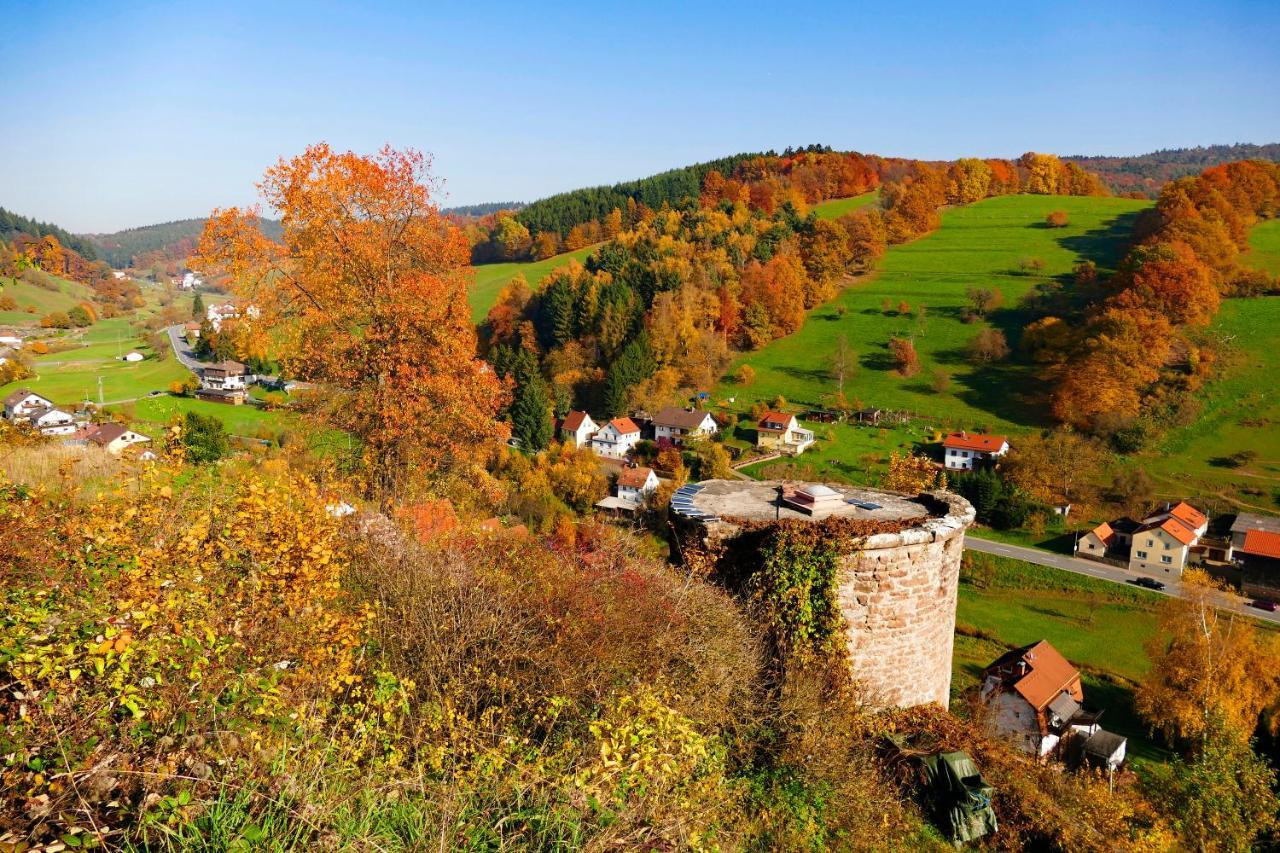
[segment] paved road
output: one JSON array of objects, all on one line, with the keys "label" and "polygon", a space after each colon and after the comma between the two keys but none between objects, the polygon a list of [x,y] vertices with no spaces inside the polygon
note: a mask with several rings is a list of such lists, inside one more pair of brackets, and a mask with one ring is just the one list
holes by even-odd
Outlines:
[{"label": "paved road", "polygon": [[[1085,559],[1072,557],[1039,549],[1008,544],[966,535],[965,547],[970,550],[1021,560],[1035,564],[1072,572],[1115,583],[1126,584],[1139,575],[1120,568]],[[1280,626],[1280,612],[1267,612],[1252,607],[1238,596],[1224,593],[1217,596],[1219,607],[1256,618]],[[1166,584],[1166,588],[1161,594],[1171,597],[1182,597],[1183,591],[1181,583],[1176,579],[1161,577],[1160,580]]]},{"label": "paved road", "polygon": [[207,365],[195,357],[193,350],[187,342],[183,334],[184,330],[184,324],[176,324],[166,328],[175,358],[199,377],[201,369]]}]

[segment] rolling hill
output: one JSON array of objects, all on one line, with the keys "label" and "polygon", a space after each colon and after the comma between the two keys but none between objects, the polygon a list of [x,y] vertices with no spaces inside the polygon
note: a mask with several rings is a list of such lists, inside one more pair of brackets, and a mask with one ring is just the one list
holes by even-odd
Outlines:
[{"label": "rolling hill", "polygon": [[[113,233],[86,235],[96,248],[98,255],[113,267],[145,266],[160,261],[183,263],[192,252],[207,219],[193,218],[127,229]],[[264,234],[276,240],[281,234],[280,223],[263,217],[260,221]]]}]

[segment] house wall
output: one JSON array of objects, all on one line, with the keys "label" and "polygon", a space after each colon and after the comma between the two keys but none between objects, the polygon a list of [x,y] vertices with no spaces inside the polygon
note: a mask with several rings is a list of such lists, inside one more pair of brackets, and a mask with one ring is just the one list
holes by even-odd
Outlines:
[{"label": "house wall", "polygon": [[[1144,531],[1134,534],[1130,553],[1129,570],[1153,573],[1163,573],[1179,576],[1186,565],[1189,549],[1166,531],[1158,529]],[[1169,563],[1163,560],[1169,557]]]},{"label": "house wall", "polygon": [[988,705],[990,727],[996,735],[1012,744],[1017,748],[1032,755],[1042,755],[1042,739],[1035,710],[1028,702],[1015,692],[1001,690],[995,693]]}]

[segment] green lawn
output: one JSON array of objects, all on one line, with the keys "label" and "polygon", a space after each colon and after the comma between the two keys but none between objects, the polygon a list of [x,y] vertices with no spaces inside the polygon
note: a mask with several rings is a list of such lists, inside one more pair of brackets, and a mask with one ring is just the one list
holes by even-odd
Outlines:
[{"label": "green lawn", "polygon": [[296,421],[295,416],[278,410],[266,411],[248,405],[234,406],[191,398],[164,396],[140,400],[132,405],[132,416],[140,423],[163,426],[186,412],[192,411],[221,420],[230,434],[257,438],[262,430],[275,434],[294,425]]},{"label": "green lawn", "polygon": [[[89,289],[83,284],[51,276],[58,284],[59,290],[49,290],[19,279],[15,285],[10,278],[0,279],[0,296],[12,296],[18,304],[18,311],[0,311],[0,325],[23,326],[31,327],[38,326],[41,317],[52,311],[66,311],[81,302],[89,299]],[[34,306],[36,310],[33,314],[23,310],[29,306]]]},{"label": "green lawn", "polygon": [[1086,704],[1104,709],[1103,726],[1130,738],[1128,754],[1139,762],[1165,760],[1168,754],[1149,740],[1144,726],[1133,710],[1133,691],[1151,665],[1143,646],[1157,631],[1159,596],[1138,589],[1003,558],[995,557],[996,573],[991,585],[981,589],[969,582],[961,583],[957,613],[957,633],[953,663],[953,695],[977,686],[982,669],[1006,650],[1046,639],[1082,672]]},{"label": "green lawn", "polygon": [[[1145,466],[1166,494],[1218,496],[1229,504],[1274,512],[1280,505],[1280,353],[1277,349],[1277,332],[1280,328],[1280,296],[1225,300],[1210,329],[1214,337],[1230,341],[1217,377],[1200,392],[1201,409],[1192,425],[1170,431],[1152,451],[1134,460],[1134,464]],[[1243,259],[1245,263],[1280,274],[1280,220],[1272,220],[1255,227],[1250,235],[1251,250]],[[1223,458],[1240,450],[1251,450],[1259,454],[1257,460],[1237,469],[1223,466]]]},{"label": "green lawn", "polygon": [[[859,371],[846,384],[846,395],[867,405],[906,410],[934,416],[945,426],[1014,431],[1042,425],[1043,415],[1018,393],[1032,383],[1030,368],[1015,362],[983,367],[972,365],[963,350],[985,324],[964,324],[960,318],[967,286],[999,288],[1006,306],[992,315],[991,323],[1005,331],[1012,345],[1026,317],[1017,309],[1018,300],[1038,282],[1069,275],[1076,262],[1091,258],[1107,269],[1119,259],[1136,213],[1148,202],[1109,198],[1017,196],[996,198],[945,212],[941,229],[924,238],[889,250],[876,273],[852,283],[834,300],[809,312],[804,329],[734,361],[753,365],[758,375],[749,389],[727,382],[716,389],[716,399],[736,394],[740,405],[781,395],[795,404],[818,404],[836,390],[827,362],[841,334],[858,356]],[[886,347],[893,335],[913,335],[922,366],[918,375],[906,379],[893,371]],[[1056,209],[1067,210],[1071,224],[1058,230],[1043,227],[1044,216]],[[940,368],[951,376],[949,389],[939,394],[931,388],[932,373]],[[1038,258],[1045,266],[1035,275],[1019,275],[1019,263],[1026,258]],[[896,307],[905,300],[913,313],[899,316]],[[923,322],[915,317],[921,305],[926,309]]]},{"label": "green lawn", "polygon": [[817,204],[812,209],[820,219],[828,220],[837,218],[853,211],[871,204],[878,200],[878,191],[873,191],[849,198],[831,200]]},{"label": "green lawn", "polygon": [[536,286],[541,279],[558,267],[567,264],[570,259],[583,261],[594,247],[589,247],[556,256],[542,261],[487,264],[473,267],[474,281],[468,293],[473,319],[477,323],[483,321],[502,288],[517,275],[523,275],[530,286]]}]

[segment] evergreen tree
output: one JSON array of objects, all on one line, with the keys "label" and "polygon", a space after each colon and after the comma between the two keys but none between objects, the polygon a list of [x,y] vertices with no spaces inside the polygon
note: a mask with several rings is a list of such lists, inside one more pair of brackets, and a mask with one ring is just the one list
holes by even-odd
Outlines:
[{"label": "evergreen tree", "polygon": [[204,319],[206,310],[201,293],[197,292],[194,297],[192,305],[192,316],[193,320],[200,320]]},{"label": "evergreen tree", "polygon": [[228,450],[228,441],[224,425],[220,420],[212,416],[206,416],[193,412],[187,412],[184,417],[179,442],[184,447],[187,461],[198,463],[214,462],[225,456]]},{"label": "evergreen tree", "polygon": [[521,350],[516,357],[512,372],[515,382],[515,387],[510,411],[513,436],[520,440],[523,449],[533,452],[545,449],[552,439],[551,400],[549,389],[539,370],[535,358],[526,350]]},{"label": "evergreen tree", "polygon": [[626,414],[626,405],[630,389],[650,376],[653,368],[653,359],[647,337],[642,333],[625,347],[611,366],[605,388],[605,408],[611,416],[620,416]]}]

